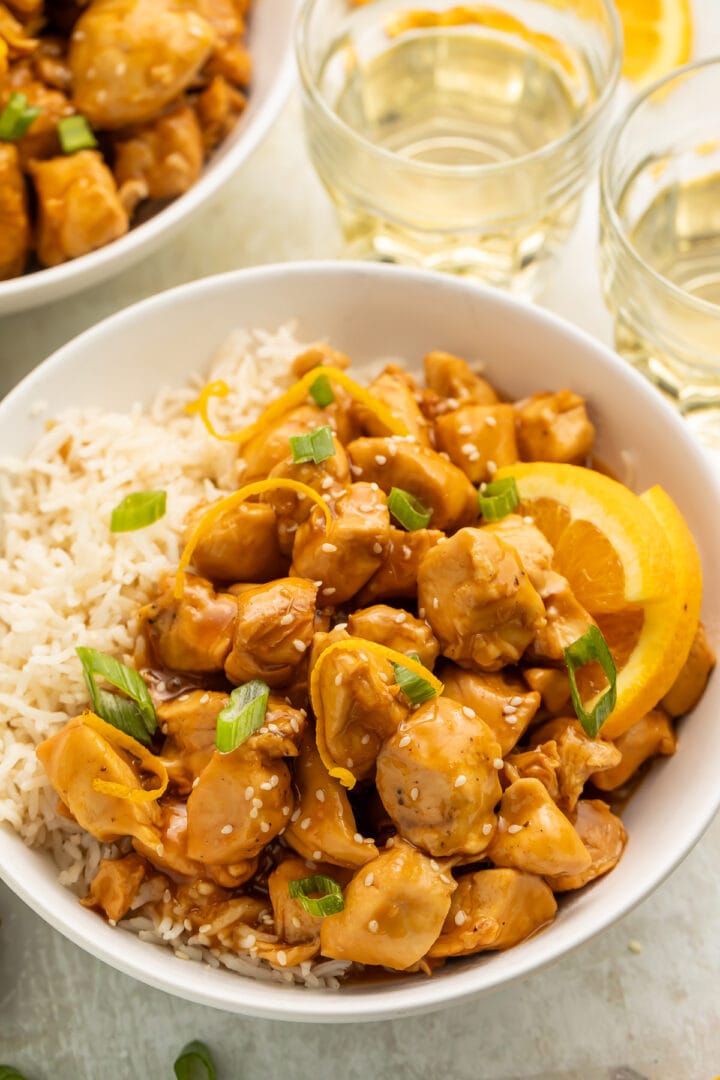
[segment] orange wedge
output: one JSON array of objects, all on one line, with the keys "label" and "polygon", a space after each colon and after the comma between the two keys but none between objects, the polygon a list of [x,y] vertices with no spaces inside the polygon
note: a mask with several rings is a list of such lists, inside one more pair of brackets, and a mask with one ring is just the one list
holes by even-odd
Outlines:
[{"label": "orange wedge", "polygon": [[659,78],[688,61],[692,52],[693,22],[689,0],[615,0],[623,26],[625,45],[623,74],[634,82],[649,83]]},{"label": "orange wedge", "polygon": [[[555,548],[554,568],[568,579],[577,598],[594,617],[606,639],[618,670],[616,707],[603,725],[602,737],[616,738],[656,705],[672,685],[685,662],[698,625],[702,588],[702,575],[698,553],[686,523],[668,495],[657,486],[640,497],[607,476],[577,466],[533,463],[517,464],[498,471],[497,477],[514,475],[522,501],[517,512],[530,516]],[[594,704],[593,695],[601,692],[605,682],[593,667],[581,672],[578,680],[588,711]]]}]

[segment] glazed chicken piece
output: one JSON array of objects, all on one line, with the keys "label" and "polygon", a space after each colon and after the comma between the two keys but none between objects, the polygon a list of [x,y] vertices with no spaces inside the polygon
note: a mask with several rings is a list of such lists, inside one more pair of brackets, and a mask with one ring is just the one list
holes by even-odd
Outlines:
[{"label": "glazed chicken piece", "polygon": [[530,688],[540,694],[544,709],[552,715],[566,715],[572,707],[570,704],[571,698],[570,682],[566,671],[550,668],[524,668],[522,674],[525,681]]},{"label": "glazed chicken piece", "polygon": [[[414,380],[411,375],[398,366],[391,364],[368,385],[368,391],[385,404],[395,418],[404,424],[415,442],[430,448],[429,425],[422,413],[416,400],[417,388]],[[360,402],[356,402],[353,408],[355,416],[364,434],[372,436],[390,436],[392,433],[379,417]]]},{"label": "glazed chicken piece", "polygon": [[439,935],[450,907],[451,897],[456,887],[454,880],[429,858],[402,840],[396,839],[378,857],[357,872],[346,889],[344,910],[323,919],[321,927],[321,951],[324,956],[405,970],[420,962]]},{"label": "glazed chicken piece", "polygon": [[0,142],[0,281],[14,277],[23,272],[29,251],[31,234],[25,186],[17,148],[13,144]]},{"label": "glazed chicken piece", "polygon": [[347,450],[351,460],[351,468],[355,477],[369,483],[375,482],[387,495],[394,486],[410,493],[433,512],[429,523],[434,529],[451,530],[475,521],[478,515],[477,493],[462,471],[430,448],[403,439],[377,437],[356,439],[348,445]]},{"label": "glazed chicken piece", "polygon": [[145,197],[155,199],[169,199],[180,195],[192,187],[199,177],[203,163],[204,151],[201,129],[194,110],[185,105],[180,106],[135,130],[126,138],[120,138],[114,143],[115,155],[114,175],[120,191],[127,184],[138,184]]},{"label": "glazed chicken piece", "polygon": [[31,55],[37,47],[38,41],[30,35],[25,25],[15,17],[6,4],[0,2],[0,39],[7,49],[7,55],[10,61]]},{"label": "glazed chicken piece", "polygon": [[441,397],[453,399],[464,404],[495,405],[498,401],[497,395],[489,383],[471,370],[465,360],[443,351],[432,351],[424,357],[425,378],[427,386]]},{"label": "glazed chicken piece", "polygon": [[274,941],[274,936],[264,933],[259,924],[262,914],[268,910],[267,900],[248,896],[237,896],[224,888],[202,879],[174,886],[170,881],[164,894],[170,896],[153,905],[156,911],[155,917],[158,922],[169,915],[173,922],[182,921],[192,934],[198,934],[204,945],[234,952],[246,951],[251,941]]},{"label": "glazed chicken piece", "polygon": [[147,862],[134,852],[121,858],[101,860],[86,897],[81,900],[82,906],[102,911],[112,925],[121,920],[130,908],[146,875],[147,869]]},{"label": "glazed chicken piece", "polygon": [[229,703],[229,694],[199,689],[187,692],[174,699],[159,704],[156,709],[159,726],[166,735],[161,756],[173,786],[182,793],[188,793],[191,789],[193,781],[202,771],[211,758],[214,748],[218,715]]},{"label": "glazed chicken piece", "polygon": [[530,778],[539,780],[543,785],[554,802],[558,801],[560,792],[557,773],[560,766],[560,759],[556,744],[553,739],[531,749],[512,754],[506,758],[503,773],[503,781],[508,786],[518,780]]},{"label": "glazed chicken piece", "polygon": [[365,651],[336,649],[323,660],[312,696],[312,703],[317,722],[317,739],[319,750],[325,748],[328,758],[338,766],[350,770],[358,780],[372,775],[380,747],[408,715],[410,707],[399,686],[395,683],[393,666],[386,660],[378,656],[369,649]]},{"label": "glazed chicken piece", "polygon": [[44,0],[8,0],[8,6],[22,19],[26,22],[30,21],[39,16],[42,11]]},{"label": "glazed chicken piece", "polygon": [[179,600],[174,597],[175,576],[168,576],[164,582],[164,588],[157,600],[141,608],[139,613],[140,625],[145,631],[155,653],[162,666],[174,671],[205,673],[222,671],[233,643],[233,628],[238,612],[238,600],[227,593],[216,593],[211,583],[204,578],[187,574],[183,594]]},{"label": "glazed chicken piece", "polygon": [[414,653],[418,655],[421,664],[431,670],[439,653],[439,645],[432,631],[425,621],[416,618],[406,611],[379,604],[371,607],[357,610],[348,617],[348,628],[351,635],[379,643],[405,654]]},{"label": "glazed chicken piece", "polygon": [[325,342],[317,342],[305,349],[294,358],[291,365],[291,370],[294,377],[299,379],[309,371],[320,366],[332,366],[342,370],[347,370],[351,365],[351,361],[347,354],[336,349]]},{"label": "glazed chicken piece", "polygon": [[581,888],[586,884],[613,869],[622,855],[627,839],[627,833],[619,817],[612,813],[608,805],[601,800],[591,800],[583,799],[578,802],[574,822],[576,831],[591,857],[591,864],[587,869],[575,874],[569,872],[548,876],[547,881],[554,892],[562,892]]},{"label": "glazed chicken piece", "polygon": [[332,877],[333,867],[311,870],[304,859],[296,857],[291,854],[276,866],[268,878],[268,890],[273,912],[275,934],[281,941],[292,945],[311,942],[317,942],[319,951],[320,928],[322,923],[322,917],[307,912],[299,900],[290,896],[288,887],[292,881],[301,880],[316,873],[324,873]]},{"label": "glazed chicken piece", "polygon": [[551,889],[540,876],[509,868],[484,870],[461,876],[440,936],[431,948],[428,955],[435,958],[468,955],[484,951],[510,948],[521,942],[554,918],[558,906]]},{"label": "glazed chicken piece", "polygon": [[415,597],[417,590],[417,576],[419,564],[426,553],[439,542],[445,539],[444,534],[440,530],[430,529],[420,529],[409,532],[395,527],[391,523],[388,542],[384,551],[381,565],[355,598],[356,602],[363,605],[370,604],[377,600],[382,599]]},{"label": "glazed chicken piece", "polygon": [[246,106],[246,99],[244,94],[229,84],[226,79],[219,75],[212,78],[208,86],[195,99],[193,103],[201,131],[204,148],[206,155],[230,133]]},{"label": "glazed chicken piece", "polygon": [[418,602],[440,643],[443,654],[463,667],[475,666],[487,671],[494,671],[517,661],[545,622],[544,606],[512,548],[484,529],[465,528],[427,553],[420,565],[418,575]]},{"label": "glazed chicken piece", "polygon": [[[316,747],[313,733],[307,733],[302,741],[294,770],[294,779],[299,798],[293,821],[287,827],[285,839],[302,857],[316,861],[322,860],[336,866],[355,868],[363,865],[379,853],[373,841],[362,838],[358,831],[346,792],[338,780],[330,776],[322,762]],[[296,876],[307,876],[307,872]]]},{"label": "glazed chicken piece", "polygon": [[80,16],[73,31],[68,57],[73,79],[74,103],[78,111],[87,117],[91,124],[101,129],[115,129],[152,120],[188,87],[209,57],[215,38],[212,26],[190,6],[175,0],[94,0]]},{"label": "glazed chicken piece", "polygon": [[503,794],[500,806],[497,828],[488,850],[488,857],[497,867],[512,867],[539,875],[578,874],[590,868],[592,858],[575,828],[553,801],[542,783],[536,779],[521,779],[510,785]]},{"label": "glazed chicken piece", "polygon": [[491,730],[500,747],[503,757],[512,749],[530,724],[540,706],[540,695],[529,691],[519,678],[507,672],[483,673],[466,671],[451,663],[444,662],[438,671],[438,676],[444,684],[443,695],[453,699],[473,711]]},{"label": "glazed chicken piece", "polygon": [[57,132],[57,125],[60,120],[73,114],[74,109],[65,92],[37,78],[34,56],[31,61],[21,62],[13,66],[7,78],[5,90],[0,85],[0,107],[4,105],[11,92],[18,92],[24,94],[29,105],[40,110],[27,131],[16,144],[23,168],[27,169],[32,161],[61,156],[62,152]]},{"label": "glazed chicken piece", "polygon": [[573,811],[586,782],[592,774],[616,767],[621,762],[621,753],[612,743],[589,737],[576,718],[560,718],[551,720],[532,733],[537,745],[554,739],[560,761],[557,773],[559,788],[558,805],[568,811]]},{"label": "glazed chicken piece", "polygon": [[160,811],[154,801],[137,802],[96,791],[92,786],[95,779],[121,784],[132,789],[141,786],[141,778],[128,753],[118,748],[85,721],[82,715],[69,721],[57,732],[39,745],[36,752],[52,786],[73,817],[83,829],[102,842],[114,842],[125,836],[136,837],[151,845],[157,844],[157,829],[160,823]]},{"label": "glazed chicken piece", "polygon": [[384,806],[403,838],[434,856],[477,855],[487,848],[495,821],[494,807],[502,796],[497,767],[502,764],[500,748],[491,731],[479,718],[466,716],[461,705],[441,696],[425,703],[412,713],[385,742],[377,758],[376,786]]},{"label": "glazed chicken piece", "polygon": [[601,791],[612,791],[621,786],[629,780],[645,761],[656,755],[673,755],[677,744],[671,721],[661,709],[652,710],[621,735],[614,740],[614,745],[621,755],[621,759],[617,765],[591,776],[592,784]]},{"label": "glazed chicken piece", "polygon": [[[211,525],[198,542],[193,553],[192,562],[198,573],[216,582],[266,583],[287,573],[288,561],[281,552],[278,540],[278,524],[273,507],[262,503],[244,502],[230,509]],[[202,502],[187,516],[186,541],[211,504]]]},{"label": "glazed chicken piece", "polygon": [[519,459],[515,437],[515,420],[513,406],[505,404],[487,406],[471,405],[462,407],[438,418],[435,424],[436,441],[438,450],[447,453],[451,461],[461,469],[473,484],[492,480],[497,469],[514,463]]},{"label": "glazed chicken piece", "polygon": [[528,399],[516,403],[517,431],[518,446],[522,460],[582,464],[592,450],[595,434],[595,430],[587,415],[584,399],[570,390],[564,389],[554,393],[538,393]]},{"label": "glazed chicken piece", "polygon": [[64,93],[71,91],[72,75],[66,60],[66,53],[67,43],[63,37],[45,34],[40,38],[38,47],[31,56],[32,69],[37,78],[44,86],[60,90]]},{"label": "glazed chicken piece", "polygon": [[334,417],[328,409],[322,409],[314,405],[303,405],[289,411],[276,421],[263,429],[246,443],[241,449],[239,461],[242,467],[242,483],[248,483],[258,479],[265,479],[272,471],[275,466],[285,461],[290,453],[289,438],[296,435],[305,434],[327,424],[335,431]]},{"label": "glazed chicken piece", "polygon": [[[289,454],[270,471],[270,477],[290,479],[305,484],[320,495],[334,511],[338,499],[350,489],[351,481],[348,459],[342,444],[333,436],[334,453],[319,464],[313,462],[295,463]],[[278,530],[278,542],[283,553],[289,557],[292,553],[297,529],[309,516],[316,504],[302,494],[279,488],[267,492],[261,496],[262,501],[271,505],[275,511]]]},{"label": "glazed chicken piece", "polygon": [[271,687],[281,687],[290,681],[303,659],[303,655],[312,643],[317,587],[312,582],[299,577],[290,576],[269,583],[248,588],[236,597],[237,615],[234,626],[231,650],[225,663],[225,671],[228,679],[236,685],[254,679],[261,679]]},{"label": "glazed chicken piece", "polygon": [[314,508],[305,522],[299,527],[295,536],[291,572],[321,582],[319,596],[322,601],[334,605],[341,604],[348,600],[366,583],[379,567],[389,538],[389,514],[385,497],[381,491],[372,487],[369,483],[355,483],[336,500],[335,517],[329,527],[320,508]]},{"label": "glazed chicken piece", "polygon": [[193,9],[209,23],[215,33],[215,41],[212,53],[207,66],[207,73],[223,77],[236,86],[247,87],[250,83],[252,75],[252,58],[243,43],[244,25],[243,14],[239,5],[230,0],[194,0]]},{"label": "glazed chicken piece", "polygon": [[686,662],[672,687],[660,703],[662,708],[672,717],[683,715],[693,709],[700,699],[705,689],[710,673],[715,665],[715,655],[708,641],[703,624],[700,623]]},{"label": "glazed chicken piece", "polygon": [[82,150],[74,154],[29,163],[28,170],[33,180],[37,197],[38,225],[36,248],[38,259],[45,266],[55,266],[101,247],[124,235],[129,227],[128,215],[120,201],[112,174],[98,151]]}]

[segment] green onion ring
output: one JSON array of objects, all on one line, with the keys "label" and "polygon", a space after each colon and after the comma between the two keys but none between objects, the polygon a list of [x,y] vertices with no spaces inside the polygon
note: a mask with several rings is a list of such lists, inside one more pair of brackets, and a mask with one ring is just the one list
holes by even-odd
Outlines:
[{"label": "green onion ring", "polygon": [[[408,669],[397,663],[393,663],[396,684],[400,687],[406,698],[414,705],[418,705],[436,696],[436,691],[427,681]],[[413,651],[407,655],[418,663],[421,663],[419,655]]]},{"label": "green onion ring", "polygon": [[289,437],[289,441],[293,459],[293,463],[298,464],[309,462],[320,463],[335,454],[332,431],[329,426],[324,425],[306,434]]},{"label": "green onion ring", "polygon": [[218,715],[216,725],[215,746],[223,753],[231,752],[241,745],[257,730],[262,726],[265,718],[270,691],[268,685],[260,680],[252,680],[232,690],[228,704]]},{"label": "green onion ring", "polygon": [[328,376],[324,374],[320,374],[309,388],[309,392],[314,401],[319,407],[324,408],[336,401]]},{"label": "green onion ring", "polygon": [[[603,635],[596,625],[592,625],[587,632],[569,646],[564,649],[564,655],[570,681],[572,700],[576,714],[587,734],[593,738],[597,736],[604,722],[615,707],[617,697],[616,680],[617,675],[615,663]],[[599,662],[610,685],[599,699],[590,713],[586,711],[581,701],[574,673],[586,664],[594,661]]]},{"label": "green onion ring", "polygon": [[[129,735],[145,745],[149,745],[157,727],[157,719],[154,706],[145,682],[138,672],[115,659],[92,648],[76,647],[76,652],[81,662],[86,683],[94,712],[108,723]],[[97,687],[96,678],[101,677],[128,696],[122,697]]]},{"label": "green onion ring", "polygon": [[429,509],[412,494],[399,488],[392,487],[387,500],[387,505],[390,512],[407,531],[414,531],[426,527],[430,521],[433,511]]},{"label": "green onion ring", "polygon": [[[291,880],[288,884],[288,889],[290,897],[298,900],[304,909],[311,915],[322,917],[338,913],[344,909],[344,901],[342,889],[338,882],[325,875],[318,874],[307,878]],[[308,896],[311,893],[323,893],[318,897]]]},{"label": "green onion ring", "polygon": [[166,511],[166,492],[161,490],[137,492],[128,495],[112,510],[110,529],[113,533],[133,531],[149,526],[164,516]]},{"label": "green onion ring", "polygon": [[216,1080],[216,1069],[209,1049],[206,1044],[199,1040],[193,1040],[184,1047],[174,1064],[174,1070],[177,1080]]},{"label": "green onion ring", "polygon": [[503,518],[514,511],[519,504],[520,500],[515,478],[511,476],[497,480],[482,486],[478,494],[478,500],[480,512],[486,521],[495,521]]}]

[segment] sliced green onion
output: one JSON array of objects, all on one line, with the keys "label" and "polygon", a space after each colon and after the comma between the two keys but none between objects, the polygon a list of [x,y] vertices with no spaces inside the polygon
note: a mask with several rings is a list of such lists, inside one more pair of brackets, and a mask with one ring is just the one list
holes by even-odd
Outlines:
[{"label": "sliced green onion", "polygon": [[433,511],[428,508],[410,493],[399,488],[392,487],[387,500],[388,510],[407,531],[414,531],[426,527],[431,519]]},{"label": "sliced green onion", "polygon": [[266,713],[269,695],[269,686],[260,680],[252,680],[233,690],[230,696],[230,703],[218,714],[216,727],[215,746],[223,753],[231,752],[241,745],[257,730],[262,726]]},{"label": "sliced green onion", "polygon": [[[570,682],[573,705],[577,716],[587,734],[592,737],[596,737],[605,720],[615,707],[617,695],[616,686],[616,667],[606,641],[597,626],[592,625],[588,631],[564,650],[564,654]],[[601,666],[610,685],[589,714],[581,702],[574,672],[586,664],[596,660]]]},{"label": "sliced green onion", "polygon": [[[289,881],[288,888],[290,897],[298,900],[304,909],[310,914],[316,916],[328,916],[344,910],[344,900],[341,886],[333,879],[324,875],[315,875],[310,877]],[[314,893],[324,894],[319,896],[310,896]]]},{"label": "sliced green onion", "polygon": [[514,511],[519,504],[520,500],[515,478],[511,476],[483,485],[478,494],[478,499],[480,512],[486,521],[495,521],[501,519]]},{"label": "sliced green onion", "polygon": [[[154,706],[146,685],[139,673],[110,656],[88,647],[77,647],[76,652],[81,662],[94,712],[104,720],[144,744],[148,746],[157,727],[157,719]],[[98,687],[96,680],[99,676],[124,693],[128,697],[121,697]]]},{"label": "sliced green onion", "polygon": [[216,1080],[216,1069],[209,1049],[206,1044],[198,1040],[193,1040],[184,1047],[174,1064],[174,1069],[177,1080]]},{"label": "sliced green onion", "polygon": [[0,1065],[0,1080],[26,1080],[26,1078],[13,1067],[5,1065]]},{"label": "sliced green onion", "polygon": [[318,464],[335,454],[332,431],[326,424],[306,434],[289,437],[289,441],[294,463],[299,464],[311,461]]},{"label": "sliced green onion", "polygon": [[[396,683],[401,689],[409,701],[413,704],[420,704],[435,696],[437,692],[427,681],[401,665],[394,662],[393,666]],[[406,654],[417,663],[421,663],[419,655],[413,652]]]},{"label": "sliced green onion", "polygon": [[98,144],[87,120],[84,116],[78,114],[61,119],[56,126],[62,150],[66,154],[71,154],[81,150],[96,148]]},{"label": "sliced green onion", "polygon": [[42,110],[33,106],[28,106],[26,94],[16,92],[11,94],[5,107],[0,114],[0,141],[17,141],[25,134]]},{"label": "sliced green onion", "polygon": [[310,387],[309,392],[315,402],[318,406],[323,408],[333,403],[335,399],[334,394],[328,376],[324,374],[320,374]]},{"label": "sliced green onion", "polygon": [[164,516],[166,511],[166,492],[161,490],[153,491],[132,493],[125,497],[112,511],[110,528],[112,532],[121,532],[134,531],[149,526]]}]

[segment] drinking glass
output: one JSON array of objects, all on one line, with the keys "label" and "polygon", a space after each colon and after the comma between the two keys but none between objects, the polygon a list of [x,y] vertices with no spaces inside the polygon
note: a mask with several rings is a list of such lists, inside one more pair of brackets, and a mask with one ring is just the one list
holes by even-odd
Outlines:
[{"label": "drinking glass", "polygon": [[576,221],[581,195],[598,157],[621,64],[621,30],[612,0],[497,0],[490,6],[455,6],[452,0],[380,0],[357,7],[345,0],[305,0],[298,17],[296,47],[303,94],[304,119],[311,158],[337,209],[350,254],[466,274],[529,296],[538,293],[544,271],[562,246]]},{"label": "drinking glass", "polygon": [[609,140],[601,166],[601,272],[604,294],[615,319],[615,339],[617,349],[675,403],[704,441],[720,447],[720,110],[720,61],[719,57],[679,69],[633,102]]}]

